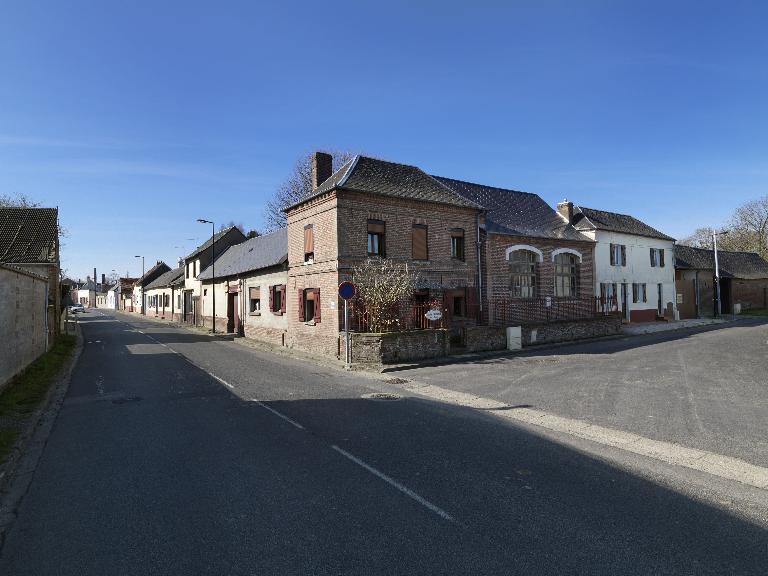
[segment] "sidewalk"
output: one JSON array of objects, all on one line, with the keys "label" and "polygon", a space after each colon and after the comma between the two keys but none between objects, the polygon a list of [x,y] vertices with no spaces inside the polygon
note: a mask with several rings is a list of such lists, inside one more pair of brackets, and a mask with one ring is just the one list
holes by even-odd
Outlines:
[{"label": "sidewalk", "polygon": [[662,322],[648,322],[622,325],[622,333],[630,336],[670,331],[688,328],[692,328],[725,323],[735,321],[736,317],[730,317],[689,319],[685,320]]}]

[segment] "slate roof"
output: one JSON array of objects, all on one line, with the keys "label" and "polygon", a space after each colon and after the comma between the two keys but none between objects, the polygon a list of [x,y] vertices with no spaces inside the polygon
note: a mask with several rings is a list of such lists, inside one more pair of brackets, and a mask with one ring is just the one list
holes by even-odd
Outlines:
[{"label": "slate roof", "polygon": [[[739,279],[768,279],[768,262],[756,253],[750,252],[726,251],[718,250],[718,258],[719,270],[721,277],[727,277]],[[712,250],[679,245],[675,245],[674,251],[675,255],[675,267],[681,269],[714,270],[714,254]]]},{"label": "slate roof", "polygon": [[524,236],[585,241],[592,241],[565,222],[545,201],[536,194],[483,185],[442,177],[434,176],[434,178],[460,195],[485,208],[486,213],[486,231]]},{"label": "slate roof", "polygon": [[170,286],[174,280],[176,280],[184,274],[184,265],[175,269],[166,272],[162,274],[146,286],[146,290],[158,288],[164,288]]},{"label": "slate roof", "polygon": [[[215,265],[216,278],[220,278],[267,268],[278,265],[287,261],[287,251],[288,247],[287,226],[268,234],[250,239],[244,242],[230,247],[216,260]],[[198,279],[205,280],[212,278],[212,269],[210,265],[198,275]]]},{"label": "slate roof", "polygon": [[0,262],[11,263],[58,263],[57,247],[58,243],[58,210],[54,208],[20,208],[2,207],[0,211]]},{"label": "slate roof", "polygon": [[148,284],[152,282],[151,278],[155,278],[157,273],[159,269],[166,268],[161,274],[170,270],[170,268],[167,264],[162,261],[158,261],[155,265],[145,272],[145,274],[136,281],[135,285],[146,288],[145,283],[145,279]]},{"label": "slate roof", "polygon": [[302,197],[296,206],[312,198],[336,188],[340,189],[371,193],[394,197],[474,208],[481,208],[472,201],[455,193],[440,182],[417,167],[358,155],[346,163],[327,180],[311,192]]},{"label": "slate roof", "polygon": [[208,238],[208,240],[199,246],[191,253],[185,257],[185,260],[195,257],[205,250],[209,248],[213,242],[217,242],[231,231],[238,228],[236,226],[232,226],[227,229],[216,233],[212,238]]},{"label": "slate roof", "polygon": [[601,230],[673,241],[675,240],[632,216],[584,207],[575,206],[573,223],[576,228],[582,230]]}]

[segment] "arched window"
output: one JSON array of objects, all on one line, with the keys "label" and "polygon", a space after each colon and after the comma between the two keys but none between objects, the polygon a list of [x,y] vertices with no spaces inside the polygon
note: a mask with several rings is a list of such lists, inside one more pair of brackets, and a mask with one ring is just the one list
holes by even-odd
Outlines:
[{"label": "arched window", "polygon": [[539,258],[537,254],[529,250],[522,249],[511,252],[509,257],[511,272],[511,283],[510,288],[512,297],[517,298],[535,298],[537,295],[537,265]]},{"label": "arched window", "polygon": [[578,259],[576,255],[566,252],[557,254],[554,258],[554,263],[555,269],[554,273],[555,287],[555,296],[560,297],[576,297],[578,294]]}]

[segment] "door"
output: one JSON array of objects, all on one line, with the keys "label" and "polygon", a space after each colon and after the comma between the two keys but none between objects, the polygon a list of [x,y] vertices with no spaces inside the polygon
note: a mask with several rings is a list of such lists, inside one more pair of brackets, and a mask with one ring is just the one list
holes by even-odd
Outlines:
[{"label": "door", "polygon": [[227,326],[226,331],[229,333],[236,332],[237,302],[237,293],[227,293]]},{"label": "door", "polygon": [[657,311],[659,316],[663,316],[664,311],[663,296],[663,284],[659,283],[657,286],[658,298],[657,307]]},{"label": "door", "polygon": [[184,322],[190,322],[192,318],[192,291],[184,291],[183,314]]}]

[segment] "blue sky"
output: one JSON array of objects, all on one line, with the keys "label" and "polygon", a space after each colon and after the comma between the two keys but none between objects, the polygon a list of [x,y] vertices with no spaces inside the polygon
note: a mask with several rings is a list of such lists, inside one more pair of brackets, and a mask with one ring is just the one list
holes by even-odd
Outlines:
[{"label": "blue sky", "polygon": [[764,30],[768,9],[765,2],[544,1],[518,2],[316,2],[68,1],[37,2],[4,0],[0,17],[0,194],[24,193],[46,205],[59,205],[62,223],[69,231],[62,262],[71,276],[140,270],[135,253],[171,263],[205,239],[210,230],[195,218],[242,222],[247,227],[263,227],[263,205],[290,170],[297,157],[318,148],[350,150],[419,166],[431,173],[535,192],[552,204],[565,197],[583,205],[632,214],[674,236],[682,237],[698,226],[720,224],[739,203],[768,193],[768,37]]}]

